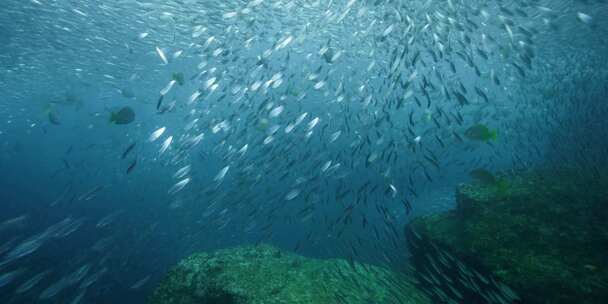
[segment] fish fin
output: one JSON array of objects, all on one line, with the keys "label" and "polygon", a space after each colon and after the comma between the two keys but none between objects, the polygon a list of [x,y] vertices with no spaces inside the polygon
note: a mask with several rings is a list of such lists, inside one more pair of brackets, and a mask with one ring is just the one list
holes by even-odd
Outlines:
[{"label": "fish fin", "polygon": [[490,133],[489,139],[492,140],[496,141],[497,139],[497,130],[491,130]]}]

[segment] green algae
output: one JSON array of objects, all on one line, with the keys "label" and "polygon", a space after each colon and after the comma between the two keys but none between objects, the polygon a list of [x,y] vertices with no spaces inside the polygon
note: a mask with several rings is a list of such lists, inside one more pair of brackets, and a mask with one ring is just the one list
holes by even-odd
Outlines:
[{"label": "green algae", "polygon": [[407,276],[377,267],[358,263],[350,264],[344,260],[336,259],[324,260],[307,258],[266,245],[259,245],[222,250],[211,253],[199,253],[188,257],[171,270],[149,300],[150,304],[181,304],[202,303],[243,304],[305,303],[316,304],[343,303],[363,304],[378,303],[430,303],[429,299],[419,290],[414,285]]},{"label": "green algae", "polygon": [[410,226],[425,238],[448,247],[458,256],[476,259],[481,265],[523,297],[525,303],[608,303],[608,229],[605,224],[608,219],[606,210],[608,199],[608,181],[588,176],[576,171],[564,169],[547,172],[526,172],[501,177],[503,184],[482,185],[478,184],[461,184],[457,190],[457,210],[425,217],[414,220]]}]

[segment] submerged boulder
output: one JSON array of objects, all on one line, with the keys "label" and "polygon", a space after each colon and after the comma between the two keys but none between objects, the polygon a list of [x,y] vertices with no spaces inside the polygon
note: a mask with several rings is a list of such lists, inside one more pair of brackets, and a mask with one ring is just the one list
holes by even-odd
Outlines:
[{"label": "submerged boulder", "polygon": [[[477,266],[480,272],[489,271],[492,277],[484,279],[503,283],[513,289],[519,297],[512,297],[523,303],[608,303],[608,204],[608,181],[595,174],[567,169],[527,172],[501,176],[500,183],[482,184],[462,184],[457,189],[457,208],[452,211],[416,219],[408,227],[415,245],[414,251],[421,248],[434,248],[443,256],[453,256]],[[418,250],[419,255],[429,255],[429,250]],[[472,288],[483,294],[483,288]],[[419,245],[420,243],[433,244],[432,246]],[[483,298],[496,298],[495,294]],[[433,261],[433,256],[425,259]]]},{"label": "submerged boulder", "polygon": [[276,303],[313,304],[347,303],[351,304],[394,303],[407,304],[430,303],[429,299],[411,283],[408,277],[382,268],[358,263],[352,264],[340,259],[323,260],[307,258],[283,251],[267,245],[261,245],[221,250],[211,253],[203,253],[195,254],[182,261],[170,271],[150,299],[150,304],[191,304],[195,303],[216,304],[272,304]]}]

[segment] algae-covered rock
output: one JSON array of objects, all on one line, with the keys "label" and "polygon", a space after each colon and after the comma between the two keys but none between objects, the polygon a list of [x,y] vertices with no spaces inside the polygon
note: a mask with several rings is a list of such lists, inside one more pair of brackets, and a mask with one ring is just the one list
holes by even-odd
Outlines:
[{"label": "algae-covered rock", "polygon": [[186,304],[197,303],[246,304],[303,303],[318,304],[351,303],[355,304],[388,303],[430,303],[429,299],[417,289],[406,276],[381,268],[357,263],[351,264],[343,260],[322,260],[306,258],[265,245],[222,250],[211,253],[200,253],[188,257],[171,270],[152,296],[149,302],[153,304]]},{"label": "algae-covered rock", "polygon": [[608,181],[586,175],[578,171],[564,169],[550,172],[527,172],[501,177],[502,184],[462,184],[457,189],[457,209],[447,213],[420,218],[413,221],[410,227],[424,238],[452,251],[456,256],[466,259],[473,257],[483,268],[488,270],[499,280],[514,289],[521,297],[523,303],[608,303],[608,214]]}]

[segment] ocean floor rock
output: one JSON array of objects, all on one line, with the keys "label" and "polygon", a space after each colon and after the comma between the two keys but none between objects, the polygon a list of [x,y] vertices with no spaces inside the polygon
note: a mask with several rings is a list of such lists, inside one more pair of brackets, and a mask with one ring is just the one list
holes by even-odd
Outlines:
[{"label": "ocean floor rock", "polygon": [[[457,189],[457,210],[416,219],[408,227],[413,234],[428,242],[444,257],[449,255],[464,261],[471,261],[482,269],[490,272],[493,280],[506,284],[520,296],[522,303],[608,303],[608,212],[608,181],[600,179],[581,171],[562,169],[558,170],[526,172],[499,177],[499,182],[488,184],[462,184]],[[429,254],[428,250],[419,250],[418,254]]]},{"label": "ocean floor rock", "polygon": [[282,303],[307,304],[321,304],[350,303],[354,304],[391,303],[408,304],[431,303],[429,299],[411,283],[409,277],[378,267],[357,263],[352,264],[340,259],[325,260],[306,258],[266,245],[259,245],[222,250],[211,253],[203,253],[195,254],[182,261],[170,271],[150,299],[150,304],[220,304],[276,304]]}]

